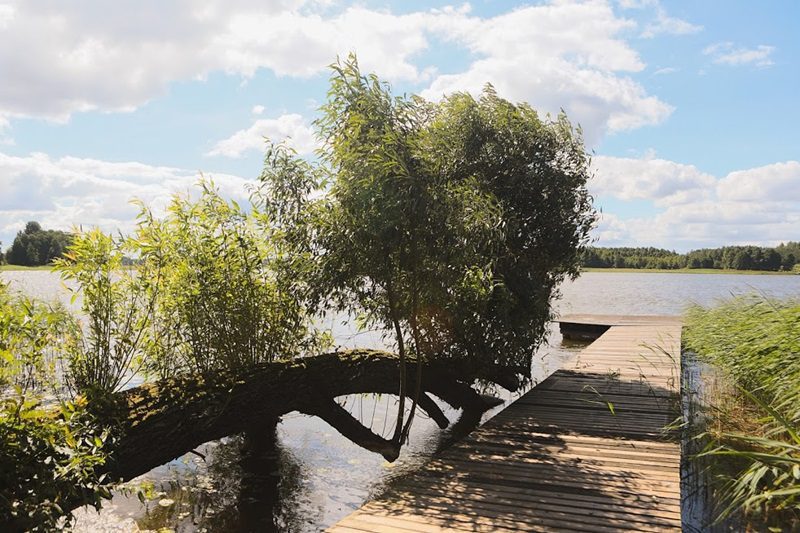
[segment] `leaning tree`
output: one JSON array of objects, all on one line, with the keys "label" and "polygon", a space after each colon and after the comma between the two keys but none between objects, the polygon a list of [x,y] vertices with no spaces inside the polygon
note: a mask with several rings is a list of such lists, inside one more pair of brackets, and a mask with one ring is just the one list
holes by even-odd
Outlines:
[{"label": "leaning tree", "polygon": [[[133,478],[210,440],[243,432],[250,441],[268,440],[281,415],[295,410],[320,417],[354,442],[393,461],[406,440],[417,408],[427,412],[442,428],[450,425],[433,396],[477,419],[490,402],[473,388],[478,382],[491,382],[513,390],[530,377],[533,354],[543,341],[559,283],[578,272],[578,262],[595,217],[586,188],[590,163],[580,135],[563,116],[542,118],[528,104],[511,104],[488,86],[478,98],[461,92],[432,103],[416,96],[396,96],[374,75],[362,75],[354,57],[334,65],[328,99],[316,124],[321,147],[315,162],[304,161],[283,145],[269,145],[262,175],[246,209],[223,199],[209,182],[204,182],[199,199],[176,198],[162,218],[143,208],[135,234],[127,238],[111,238],[96,231],[79,235],[60,269],[81,288],[86,327],[74,327],[60,342],[61,372],[103,430],[103,452],[94,469],[115,480]],[[382,330],[397,353],[357,350],[325,353],[325,336],[314,332],[313,319],[326,311],[344,311],[364,325]],[[398,420],[390,435],[375,434],[335,402],[338,396],[361,393],[398,394]],[[34,456],[5,441],[2,459],[22,472],[15,458]],[[60,509],[95,500],[75,491],[58,504]],[[121,391],[133,371],[152,378],[148,383]],[[23,443],[25,425],[17,420],[15,433]],[[124,256],[136,258],[131,267],[120,270]],[[11,490],[4,501],[23,501]],[[3,425],[17,419],[0,417]]]}]

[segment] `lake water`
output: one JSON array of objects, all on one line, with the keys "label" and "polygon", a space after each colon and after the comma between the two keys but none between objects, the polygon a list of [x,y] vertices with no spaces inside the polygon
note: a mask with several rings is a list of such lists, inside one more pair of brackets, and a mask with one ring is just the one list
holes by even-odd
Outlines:
[{"label": "lake water", "polygon": [[[410,442],[394,464],[386,463],[381,457],[357,447],[319,419],[290,413],[279,423],[277,456],[270,471],[246,474],[241,471],[236,438],[208,444],[198,450],[206,459],[191,454],[154,470],[137,480],[138,487],[149,480],[154,486],[149,495],[153,498],[143,505],[133,494],[118,493],[99,515],[90,510],[79,513],[78,531],[130,531],[166,527],[179,531],[240,531],[247,514],[256,513],[256,519],[285,531],[317,531],[333,523],[385,489],[392,480],[417,468],[452,436],[421,416],[413,426]],[[630,314],[679,314],[690,304],[708,305],[732,295],[754,292],[773,297],[800,297],[800,276],[589,272],[561,287],[562,297],[555,305],[560,313]],[[395,405],[393,397],[353,396],[341,399],[355,416],[374,429],[388,433],[393,426]],[[67,304],[69,298],[58,276],[48,271],[0,272],[0,277],[17,289],[44,299],[60,298]],[[547,345],[535,357],[534,377],[539,381],[564,364],[581,346],[563,344],[554,327]],[[324,324],[332,329],[338,345],[383,348],[381,336],[374,332],[357,332],[345,317],[328,318]],[[248,497],[243,499],[242,476],[248,480]],[[444,411],[453,422],[459,413],[450,409]],[[503,406],[486,414],[487,419]],[[503,397],[510,400],[514,396],[506,393]]]}]

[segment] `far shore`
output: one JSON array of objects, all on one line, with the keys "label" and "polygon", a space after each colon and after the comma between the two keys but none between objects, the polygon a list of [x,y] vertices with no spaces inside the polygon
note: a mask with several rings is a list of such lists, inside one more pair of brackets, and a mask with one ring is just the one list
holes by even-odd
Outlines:
[{"label": "far shore", "polygon": [[728,274],[751,275],[798,275],[798,272],[786,271],[739,270],[729,269],[649,269],[623,268],[607,268],[585,267],[580,270],[583,272],[598,272],[621,273],[662,273],[685,274]]},{"label": "far shore", "polygon": [[5,264],[0,266],[0,272],[7,271],[18,271],[41,270],[53,270],[53,265],[33,266],[29,266],[13,265]]},{"label": "far shore", "polygon": [[[662,273],[685,274],[720,274],[759,275],[800,275],[798,272],[786,271],[737,270],[729,269],[649,269],[623,268],[607,268],[585,267],[580,270],[586,272],[632,273]],[[48,271],[53,269],[53,265],[35,266],[25,266],[4,264],[0,266],[0,272],[11,271]]]}]

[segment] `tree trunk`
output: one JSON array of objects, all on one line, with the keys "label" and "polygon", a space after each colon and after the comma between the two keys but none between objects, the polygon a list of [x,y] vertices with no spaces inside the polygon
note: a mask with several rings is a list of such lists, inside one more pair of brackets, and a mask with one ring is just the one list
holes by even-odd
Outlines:
[{"label": "tree trunk", "polygon": [[[315,356],[291,361],[265,364],[241,375],[220,374],[204,377],[186,376],[141,386],[116,394],[113,402],[98,411],[99,418],[117,423],[118,431],[106,468],[112,479],[128,480],[182,455],[204,443],[230,435],[245,433],[249,447],[269,446],[270,434],[274,438],[275,424],[282,415],[294,411],[319,416],[355,443],[392,461],[398,457],[400,444],[370,431],[337,404],[334,398],[348,394],[371,393],[398,394],[399,358],[394,354],[371,350],[354,350]],[[419,406],[443,428],[450,423],[429,395],[435,395],[453,407],[462,409],[473,419],[493,403],[470,388],[475,376],[462,376],[440,364],[429,363],[424,366]],[[513,390],[520,384],[511,371],[492,371],[486,378]]]}]

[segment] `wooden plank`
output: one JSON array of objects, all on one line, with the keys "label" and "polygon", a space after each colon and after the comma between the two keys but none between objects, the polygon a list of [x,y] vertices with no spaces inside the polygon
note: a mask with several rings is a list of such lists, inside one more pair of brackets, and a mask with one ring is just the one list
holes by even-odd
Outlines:
[{"label": "wooden plank", "polygon": [[576,324],[609,328],[592,344],[582,351],[571,364],[543,381],[460,442],[431,459],[416,472],[397,480],[392,489],[331,527],[330,531],[356,533],[471,531],[681,531],[680,498],[680,446],[675,433],[663,430],[677,415],[680,380],[680,321],[677,317],[572,315],[561,318]]}]

